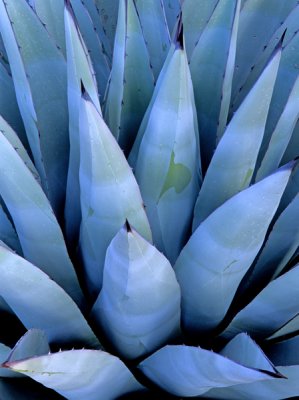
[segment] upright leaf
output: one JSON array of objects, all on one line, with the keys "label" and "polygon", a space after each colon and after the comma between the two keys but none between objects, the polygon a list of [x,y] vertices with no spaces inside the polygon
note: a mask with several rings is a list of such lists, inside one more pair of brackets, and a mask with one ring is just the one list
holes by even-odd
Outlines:
[{"label": "upright leaf", "polygon": [[0,28],[10,64],[19,106],[26,130],[31,150],[45,190],[49,197],[56,212],[60,213],[64,201],[69,147],[68,138],[68,117],[66,91],[66,64],[63,56],[30,6],[24,0],[10,0],[6,1],[0,0]]},{"label": "upright leaf", "polygon": [[105,119],[110,129],[122,148],[127,152],[131,148],[143,116],[149,103],[154,87],[153,73],[150,64],[148,51],[144,39],[140,23],[135,4],[133,0],[120,0],[117,28],[115,39],[113,57],[113,61],[110,79],[105,106]]},{"label": "upright leaf", "polygon": [[113,0],[115,1],[107,0],[94,0],[96,6],[98,10],[103,28],[104,31],[110,43],[111,49],[113,49],[114,42],[116,29],[118,12],[119,4],[119,0]]},{"label": "upright leaf", "polygon": [[50,350],[48,341],[45,332],[41,330],[37,329],[30,329],[26,334],[21,337],[12,350],[5,361],[16,361],[31,357],[43,355],[48,354]]},{"label": "upright leaf", "polygon": [[0,294],[18,317],[27,329],[35,328],[39,328],[45,331],[49,341],[63,344],[75,342],[95,347],[99,347],[99,343],[74,301],[66,294],[64,290],[60,287],[43,272],[32,264],[1,246],[0,247]]},{"label": "upright leaf", "polygon": [[95,106],[85,95],[81,100],[80,119],[80,179],[82,220],[80,234],[80,249],[83,257],[87,282],[90,292],[94,295],[98,294],[102,285],[102,276],[106,251],[111,240],[127,220],[135,229],[147,239],[151,241],[151,233],[138,186],[134,177],[133,173],[116,141]]},{"label": "upright leaf", "polygon": [[142,389],[142,387],[136,380],[124,364],[117,358],[103,351],[89,350],[72,350],[26,359],[21,361],[7,362],[5,366],[13,371],[20,372],[41,383],[45,386],[54,390],[66,398],[72,400],[86,399],[93,400],[99,400],[99,393],[102,400],[113,400],[126,393]]},{"label": "upright leaf", "polygon": [[[272,94],[282,50],[278,50],[251,91],[235,114],[227,127],[221,140],[217,147],[207,171],[203,184],[196,203],[194,214],[193,230],[213,211],[231,197],[240,191],[248,187],[251,181],[263,136]],[[257,108],[257,101],[259,105]]]},{"label": "upright leaf", "polygon": [[181,10],[181,7],[180,0],[163,0],[165,12],[169,29],[169,30],[171,34],[175,26],[176,22]]},{"label": "upright leaf", "polygon": [[[186,55],[181,45],[177,42],[177,47],[172,56],[153,104],[139,149],[138,156],[135,167],[135,174],[146,207],[146,211],[153,231],[154,244],[174,263],[181,249],[186,241],[192,217],[195,200],[199,189],[200,179],[200,170],[198,134],[193,105],[194,99],[192,83]],[[179,212],[180,218],[176,218]]]},{"label": "upright leaf", "polygon": [[112,240],[107,250],[103,276],[103,286],[99,296],[93,308],[93,315],[100,324],[108,339],[121,355],[127,358],[137,358],[155,350],[177,335],[180,329],[180,289],[169,261],[133,229],[132,230],[127,223]]},{"label": "upright leaf", "polygon": [[269,177],[234,196],[216,210],[204,221],[197,228],[182,251],[174,267],[182,292],[182,318],[184,326],[189,330],[203,333],[217,327],[224,317],[233,299],[240,282],[251,265],[262,245],[269,225],[274,215],[291,172],[290,166],[279,170]]},{"label": "upright leaf", "polygon": [[0,194],[4,201],[12,217],[22,248],[24,256],[48,274],[59,284],[81,305],[83,297],[74,268],[69,258],[62,233],[48,200],[39,184],[16,151],[2,133],[0,135]]},{"label": "upright leaf", "polygon": [[190,60],[190,68],[194,89],[198,120],[199,132],[201,143],[202,158],[205,169],[209,163],[216,146],[216,138],[220,138],[226,126],[229,108],[234,67],[238,26],[240,7],[240,0],[220,0],[196,44]]},{"label": "upright leaf", "polygon": [[78,238],[81,218],[79,174],[80,152],[79,118],[81,95],[81,88],[82,84],[89,94],[99,113],[101,113],[101,109],[98,96],[97,86],[91,61],[78,27],[70,4],[67,4],[64,10],[67,60],[68,82],[69,131],[70,139],[70,152],[67,185],[65,211],[65,225],[66,233],[70,243],[75,243]]}]

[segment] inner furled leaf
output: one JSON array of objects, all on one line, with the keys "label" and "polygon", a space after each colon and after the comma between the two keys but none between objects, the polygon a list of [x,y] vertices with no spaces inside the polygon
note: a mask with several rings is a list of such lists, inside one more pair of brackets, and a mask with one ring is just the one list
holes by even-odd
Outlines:
[{"label": "inner furled leaf", "polygon": [[170,162],[169,168],[163,188],[159,198],[161,198],[165,192],[172,188],[177,192],[175,193],[181,193],[187,186],[191,182],[192,175],[189,169],[184,165],[180,163],[176,164],[174,160],[175,156],[174,152],[172,152]]}]

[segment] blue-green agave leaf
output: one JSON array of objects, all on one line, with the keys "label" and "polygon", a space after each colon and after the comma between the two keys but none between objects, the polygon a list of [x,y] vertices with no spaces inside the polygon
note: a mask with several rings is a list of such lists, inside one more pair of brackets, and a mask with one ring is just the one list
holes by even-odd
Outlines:
[{"label": "blue-green agave leaf", "polygon": [[[195,118],[193,106],[194,96],[189,68],[185,51],[178,44],[170,61],[151,111],[148,121],[140,146],[135,168],[135,174],[145,204],[146,210],[153,232],[154,243],[169,259],[173,264],[187,239],[186,234],[190,227],[194,206],[200,183],[200,161],[197,126],[194,122]],[[179,212],[181,218],[176,218]]]},{"label": "blue-green agave leaf", "polygon": [[105,93],[110,71],[109,61],[106,55],[102,44],[93,24],[92,20],[89,14],[82,1],[83,0],[70,0],[71,5],[74,11],[79,27],[81,33],[89,53],[95,71],[98,88],[100,94],[102,100]]},{"label": "blue-green agave leaf", "polygon": [[200,7],[198,7],[198,0],[184,0],[182,3],[182,17],[184,29],[185,43],[188,60],[190,60],[191,56],[196,45],[203,31],[210,19],[216,7],[219,0],[201,0]]},{"label": "blue-green agave leaf", "polygon": [[297,77],[281,115],[271,136],[267,150],[260,166],[257,172],[256,180],[259,180],[273,172],[279,165],[281,161],[290,140],[299,116],[298,100],[299,92],[299,77]]},{"label": "blue-green agave leaf", "polygon": [[[2,365],[1,364],[5,362],[8,358],[11,352],[11,348],[1,343],[0,344],[0,380],[1,382],[1,378],[7,378],[7,377],[11,378],[15,377],[16,378],[22,377],[22,375],[13,371],[7,370],[7,368],[2,367]],[[0,387],[0,396],[1,394],[1,385]]]},{"label": "blue-green agave leaf", "polygon": [[268,337],[296,316],[299,312],[298,280],[299,272],[299,265],[272,281],[256,296],[254,300],[250,303],[236,315],[221,336],[229,338],[241,332],[248,332],[253,338],[264,338]]},{"label": "blue-green agave leaf", "polygon": [[66,247],[62,233],[48,200],[39,184],[7,138],[1,132],[0,137],[0,193],[13,220],[22,248],[24,256],[31,262],[38,266],[66,290],[77,303],[81,304],[83,300],[82,292],[73,266],[68,255]]},{"label": "blue-green agave leaf", "polygon": [[251,181],[263,136],[272,94],[281,55],[281,48],[275,54],[271,61],[265,69],[257,82],[233,117],[226,129],[223,136],[218,145],[209,166],[197,200],[194,212],[193,229],[196,229],[198,226],[207,216],[228,199],[240,191],[248,187]]},{"label": "blue-green agave leaf", "polygon": [[154,79],[147,49],[135,4],[133,0],[121,0],[119,3],[119,10],[117,28],[115,39],[113,57],[113,62],[105,107],[105,119],[111,131],[118,141],[121,147],[127,151],[131,150],[135,137],[134,133],[138,130],[140,123],[148,105],[154,89]]},{"label": "blue-green agave leaf", "polygon": [[171,346],[167,345],[143,361],[139,367],[145,375],[165,390],[174,395],[187,397],[198,396],[208,391],[212,388],[223,387],[235,385],[242,383],[248,383],[262,380],[273,379],[273,374],[244,366],[218,354],[201,348],[181,345]]},{"label": "blue-green agave leaf", "polygon": [[40,0],[34,0],[34,9],[39,18],[45,26],[45,27],[61,51],[66,57],[66,50],[64,28],[63,12],[64,6],[64,0],[46,0],[48,1]]},{"label": "blue-green agave leaf", "polygon": [[16,96],[12,79],[5,67],[0,62],[0,105],[1,115],[12,127],[17,133],[22,142],[27,148],[29,147],[24,127],[17,103]]},{"label": "blue-green agave leaf", "polygon": [[20,372],[41,383],[45,386],[54,390],[69,400],[79,400],[83,399],[94,400],[113,400],[126,393],[142,389],[142,387],[136,380],[120,359],[103,351],[97,350],[71,350],[27,359],[19,361],[7,362],[6,367],[14,371]]},{"label": "blue-green agave leaf", "polygon": [[132,228],[128,224],[119,231],[111,242],[107,250],[103,276],[103,286],[99,296],[93,308],[93,315],[100,324],[108,339],[121,355],[127,358],[137,358],[155,350],[177,335],[180,330],[180,289],[173,270],[168,260],[154,247],[144,239]]},{"label": "blue-green agave leaf", "polygon": [[299,344],[299,336],[292,337],[293,338],[276,343],[274,343],[270,346],[268,345],[266,350],[267,354],[275,365],[288,366],[295,365],[299,366],[299,350],[298,352]]},{"label": "blue-green agave leaf", "polygon": [[101,24],[107,37],[110,44],[111,49],[113,50],[115,36],[117,21],[119,4],[119,0],[93,0],[98,10],[99,15],[101,20]]},{"label": "blue-green agave leaf", "polygon": [[143,34],[149,52],[150,62],[152,66],[155,79],[157,78],[161,70],[169,50],[170,44],[170,36],[168,28],[163,4],[163,0],[135,0],[136,8],[139,16]]},{"label": "blue-green agave leaf", "polygon": [[214,10],[195,47],[190,60],[190,69],[194,88],[195,100],[198,118],[199,134],[201,142],[201,149],[203,162],[206,167],[212,156],[216,146],[216,138],[220,138],[226,126],[230,102],[231,90],[235,59],[237,34],[240,8],[240,0],[220,0]]},{"label": "blue-green agave leaf", "polygon": [[181,4],[180,0],[163,0],[163,1],[165,12],[166,17],[169,29],[169,32],[172,33],[173,29],[174,29],[179,15],[181,10]]},{"label": "blue-green agave leaf", "polygon": [[39,329],[30,329],[22,336],[11,351],[6,360],[10,362],[32,357],[37,356],[44,355],[49,353],[50,349],[47,337],[45,332]]},{"label": "blue-green agave leaf", "polygon": [[296,333],[298,333],[299,329],[299,314],[298,312],[295,316],[280,328],[267,338],[269,340],[275,340],[280,339],[285,336],[288,335]]},{"label": "blue-green agave leaf", "polygon": [[80,179],[82,220],[80,234],[80,247],[84,262],[87,282],[91,293],[98,294],[102,285],[102,276],[106,251],[111,240],[127,220],[136,230],[148,240],[151,241],[151,232],[138,186],[132,171],[115,139],[91,100],[83,96],[81,101],[80,120]]},{"label": "blue-green agave leaf", "polygon": [[[278,0],[274,0],[270,2],[266,0],[246,0],[241,10],[238,37],[237,41],[236,64],[233,85],[233,91],[232,98],[238,97],[239,91],[243,98],[248,93],[241,90],[256,64],[262,56],[272,38],[273,38],[281,24],[293,10],[297,4],[297,0],[292,0],[285,2]],[[241,96],[236,103],[236,107],[241,101]],[[278,41],[281,34],[275,36]],[[285,27],[281,29],[285,30]]]},{"label": "blue-green agave leaf", "polygon": [[270,176],[234,196],[217,209],[204,221],[199,226],[183,249],[174,267],[182,292],[182,319],[185,327],[192,330],[203,332],[216,328],[226,314],[241,281],[254,260],[263,243],[269,225],[275,213],[291,172],[291,166],[288,165]]},{"label": "blue-green agave leaf", "polygon": [[9,59],[19,107],[23,119],[32,153],[43,184],[43,188],[49,197],[56,212],[60,212],[64,201],[69,147],[68,138],[68,117],[66,91],[66,64],[63,56],[35,13],[25,1],[19,0],[10,0],[6,1],[0,0],[0,29]]},{"label": "blue-green agave leaf", "polygon": [[70,243],[74,243],[78,237],[81,219],[79,175],[80,153],[79,118],[81,96],[81,89],[82,83],[100,114],[101,112],[97,88],[97,84],[95,80],[94,73],[90,58],[80,33],[70,4],[67,4],[64,9],[65,27],[68,77],[68,97],[70,147],[69,164],[67,183],[65,211],[65,228],[67,237]]},{"label": "blue-green agave leaf", "polygon": [[266,371],[273,374],[278,374],[278,372],[275,368],[273,364],[258,345],[245,333],[240,333],[233,338],[220,352],[221,355],[230,359],[242,365],[250,368],[254,368],[259,370]]},{"label": "blue-green agave leaf", "polygon": [[8,246],[20,255],[22,255],[22,251],[18,236],[6,212],[0,203],[0,240],[2,241]]},{"label": "blue-green agave leaf", "polygon": [[66,293],[66,292],[37,267],[0,245],[0,273],[1,277],[0,286],[0,294],[18,317],[27,329],[38,328],[45,331],[50,342],[68,343],[73,342],[85,343],[96,348],[100,344],[75,303]]}]

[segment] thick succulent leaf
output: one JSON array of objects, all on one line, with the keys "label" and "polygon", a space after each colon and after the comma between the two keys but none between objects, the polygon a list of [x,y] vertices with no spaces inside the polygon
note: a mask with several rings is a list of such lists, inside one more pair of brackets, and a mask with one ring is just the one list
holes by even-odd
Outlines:
[{"label": "thick succulent leaf", "polygon": [[14,88],[12,79],[5,67],[0,63],[0,105],[1,115],[12,127],[18,134],[24,145],[28,146],[27,136],[26,135],[20,113],[18,107]]},{"label": "thick succulent leaf", "polygon": [[89,53],[95,71],[98,88],[100,94],[103,99],[110,72],[109,63],[99,37],[96,31],[91,18],[89,14],[82,1],[83,0],[70,0],[70,2],[74,11],[79,27],[81,33]]},{"label": "thick succulent leaf", "polygon": [[59,48],[65,56],[66,54],[64,27],[63,11],[64,7],[64,0],[46,0],[48,1],[40,0],[34,0],[34,9],[36,13]]},{"label": "thick succulent leaf", "polygon": [[6,367],[14,371],[20,372],[28,376],[47,387],[53,389],[60,394],[70,400],[79,400],[83,399],[94,400],[98,400],[100,395],[101,400],[112,400],[125,393],[142,389],[142,387],[135,379],[131,373],[123,363],[117,358],[103,351],[91,350],[72,350],[31,358],[21,361],[10,362],[6,363]]},{"label": "thick succulent leaf", "polygon": [[213,389],[206,393],[205,394],[205,398],[229,400],[251,400],[255,399],[262,400],[283,400],[293,397],[297,397],[299,393],[299,383],[298,378],[299,370],[299,366],[295,366],[277,367],[281,375],[285,376],[285,379],[278,379],[268,380],[246,384],[242,384],[220,389]]},{"label": "thick succulent leaf", "polygon": [[10,352],[5,361],[9,361],[9,362],[22,360],[23,359],[48,354],[50,350],[48,340],[44,331],[37,329],[32,329],[28,331],[23,335]]},{"label": "thick succulent leaf", "polygon": [[113,49],[114,42],[117,22],[119,4],[119,0],[113,0],[115,1],[107,0],[94,0],[96,6],[98,10],[101,20],[101,24],[108,39],[110,44],[111,49]]},{"label": "thick succulent leaf", "polygon": [[27,329],[38,328],[45,331],[50,342],[66,343],[77,342],[86,344],[97,348],[100,344],[78,308],[71,298],[52,280],[43,272],[32,264],[1,246],[0,249],[0,294],[18,317]]},{"label": "thick succulent leaf", "polygon": [[197,0],[184,0],[182,3],[182,14],[184,30],[185,42],[187,55],[189,60],[198,41],[203,31],[211,17],[219,0],[201,0],[200,6],[199,8]]},{"label": "thick succulent leaf", "polygon": [[104,121],[91,101],[84,96],[81,101],[80,120],[80,179],[82,220],[80,234],[80,247],[84,262],[87,283],[92,294],[98,294],[102,284],[102,275],[106,250],[111,240],[127,220],[137,231],[147,239],[151,241],[151,233],[138,186],[132,171],[116,141]]},{"label": "thick succulent leaf", "polygon": [[44,189],[48,195],[56,212],[60,212],[64,200],[69,146],[67,129],[68,117],[66,91],[66,66],[65,59],[32,9],[24,0],[10,0],[6,1],[0,0],[0,28],[10,64],[18,102],[35,163],[41,177]]},{"label": "thick succulent leaf", "polygon": [[182,308],[183,322],[186,328],[204,332],[215,328],[221,321],[227,312],[232,300],[241,281],[251,265],[262,245],[269,225],[274,215],[291,172],[290,165],[279,170],[274,174],[234,196],[211,214],[195,231],[182,251],[174,267],[182,292]]},{"label": "thick succulent leaf", "polygon": [[299,335],[292,338],[281,342],[275,343],[266,348],[267,354],[275,365],[287,366],[294,365],[299,366]]},{"label": "thick succulent leaf", "polygon": [[292,0],[283,3],[279,0],[274,0],[270,2],[266,0],[246,0],[241,11],[239,28],[237,45],[236,62],[236,66],[233,85],[233,98],[235,98],[247,79],[253,67],[257,64],[265,49],[281,24],[295,7],[298,1]]},{"label": "thick succulent leaf", "polygon": [[299,116],[298,100],[299,92],[299,77],[297,77],[283,111],[272,134],[267,150],[256,175],[256,180],[259,180],[273,172],[279,165],[290,140]]},{"label": "thick succulent leaf", "polygon": [[[249,186],[252,177],[263,136],[268,112],[282,50],[278,50],[262,74],[254,87],[250,92],[240,107],[234,115],[217,147],[208,169],[200,192],[195,206],[193,226],[194,229],[213,211],[231,197],[240,191]],[[257,101],[259,105],[257,108]]]},{"label": "thick succulent leaf", "polygon": [[166,17],[169,29],[169,31],[171,34],[176,24],[178,16],[179,16],[181,9],[180,0],[163,0],[165,12]]},{"label": "thick succulent leaf", "polygon": [[197,110],[199,131],[201,146],[202,157],[205,167],[208,165],[216,146],[216,138],[221,136],[226,126],[230,102],[231,90],[235,59],[236,45],[240,5],[240,0],[220,0],[199,39],[192,54],[190,62],[190,69],[194,87],[195,101]]},{"label": "thick succulent leaf", "polygon": [[245,333],[240,333],[231,340],[220,352],[221,355],[230,359],[242,365],[250,368],[254,368],[259,370],[266,371],[273,374],[277,374],[278,372],[272,363],[267,357],[259,346]]},{"label": "thick succulent leaf", "polygon": [[2,399],[9,400],[44,400],[63,400],[63,398],[52,390],[47,389],[41,385],[29,379],[18,379],[20,375],[18,373],[18,378],[2,379],[0,377],[0,395]]},{"label": "thick succulent leaf", "polygon": [[241,332],[248,332],[253,338],[264,338],[269,336],[299,313],[298,281],[299,273],[299,265],[291,270],[273,281],[257,295],[255,299],[236,315],[231,322],[222,335],[228,338],[233,336]]},{"label": "thick succulent leaf", "polygon": [[12,217],[22,248],[24,256],[31,262],[38,266],[60,285],[80,304],[82,301],[82,294],[74,268],[69,258],[61,230],[49,203],[39,184],[12,146],[2,133],[0,135],[0,193]]},{"label": "thick succulent leaf", "polygon": [[18,236],[9,218],[1,204],[0,205],[0,240],[2,241],[8,246],[20,255],[22,255],[22,251]]},{"label": "thick succulent leaf", "polygon": [[135,0],[136,8],[139,16],[143,34],[149,52],[150,62],[152,66],[155,79],[157,78],[161,70],[169,50],[170,44],[170,36],[164,11],[163,0]]},{"label": "thick succulent leaf", "polygon": [[[3,367],[2,368],[2,363],[4,363],[8,358],[11,351],[10,347],[7,346],[1,343],[0,344],[0,382],[2,377],[3,378],[9,377],[10,378],[15,377],[17,378],[22,376],[22,375],[13,371],[10,371]],[[0,386],[0,396],[1,394],[1,384]]]},{"label": "thick succulent leaf", "polygon": [[299,329],[299,313],[298,313],[280,328],[267,338],[269,340],[275,340],[280,339],[285,336],[288,335],[296,333],[298,333]]},{"label": "thick succulent leaf", "polygon": [[[100,16],[100,11],[97,7],[96,2],[95,0],[84,0],[83,4],[87,10],[92,20],[93,25],[103,47],[103,52],[106,56],[108,60],[108,64],[110,65],[112,58],[112,48],[109,40],[106,34],[106,32]],[[117,3],[118,0],[114,1],[111,3]],[[111,21],[109,21],[110,25]]]},{"label": "thick succulent leaf", "polygon": [[273,379],[273,375],[266,372],[251,368],[248,368],[211,351],[206,350],[199,347],[192,347],[181,345],[176,346],[167,346],[161,349],[142,362],[139,366],[143,373],[155,383],[170,393],[179,396],[198,396],[206,392],[212,388],[223,387],[269,379]]},{"label": "thick succulent leaf", "polygon": [[103,276],[103,286],[99,296],[93,308],[93,315],[100,324],[108,339],[121,355],[127,358],[135,358],[151,352],[157,349],[179,333],[180,328],[180,289],[173,270],[168,260],[153,246],[144,239],[133,229],[127,224],[119,232],[111,242],[107,250]]},{"label": "thick succulent leaf", "polygon": [[69,4],[65,6],[64,14],[66,42],[68,81],[68,97],[69,119],[70,150],[65,209],[65,227],[67,237],[70,243],[75,242],[78,237],[81,219],[79,175],[80,153],[79,118],[81,95],[81,88],[82,84],[87,91],[98,111],[101,113],[101,109],[98,96],[97,85],[95,80],[94,73],[90,58],[77,25],[75,19],[71,6]]},{"label": "thick succulent leaf", "polygon": [[[165,75],[168,70],[168,67],[177,46],[173,43],[171,45],[165,61],[162,68],[155,86],[155,88],[149,104],[143,118],[136,137],[133,146],[129,155],[128,160],[131,166],[135,168],[141,142],[149,121],[150,116],[157,97],[159,93],[161,85],[163,84]],[[197,115],[196,118],[197,121]]]},{"label": "thick succulent leaf", "polygon": [[[169,259],[173,264],[187,239],[186,234],[189,230],[192,218],[193,210],[200,183],[200,173],[198,135],[193,106],[193,89],[185,51],[178,46],[174,52],[154,103],[148,121],[140,146],[135,168],[135,175],[140,188],[153,233],[154,243]],[[176,218],[179,211],[180,218]]]},{"label": "thick succulent leaf", "polygon": [[247,282],[249,286],[260,285],[278,276],[294,254],[299,245],[298,218],[299,220],[299,193],[279,216],[274,225],[270,233],[266,243],[261,253]]},{"label": "thick succulent leaf", "polygon": [[135,138],[135,133],[138,129],[151,97],[154,87],[154,82],[153,73],[150,64],[149,56],[143,35],[135,4],[133,0],[121,0],[119,4],[119,10],[117,28],[115,38],[112,68],[105,106],[105,120],[122,148],[129,152]]}]

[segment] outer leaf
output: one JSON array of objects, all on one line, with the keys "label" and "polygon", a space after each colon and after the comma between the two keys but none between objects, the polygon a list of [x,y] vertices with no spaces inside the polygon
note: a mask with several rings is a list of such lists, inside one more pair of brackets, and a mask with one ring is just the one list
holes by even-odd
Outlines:
[{"label": "outer leaf", "polygon": [[295,316],[299,311],[298,283],[299,269],[298,265],[291,270],[270,283],[266,288],[261,291],[253,301],[237,314],[222,335],[225,337],[231,337],[240,332],[246,331],[252,336],[258,338],[264,338],[269,336]]},{"label": "outer leaf", "polygon": [[101,24],[110,43],[111,49],[113,49],[117,20],[119,4],[119,0],[113,0],[115,1],[107,0],[94,0],[96,6],[98,10],[101,20]]},{"label": "outer leaf", "polygon": [[142,387],[135,379],[131,373],[121,361],[116,357],[102,351],[88,350],[75,350],[71,351],[65,351],[48,355],[15,362],[10,362],[6,364],[8,368],[22,373],[41,383],[45,386],[53,389],[68,399],[73,400],[79,400],[84,399],[95,400],[99,400],[99,393],[102,400],[112,400],[123,394],[131,391],[140,390]]},{"label": "outer leaf", "polygon": [[165,12],[169,29],[170,33],[172,32],[174,28],[181,10],[180,0],[163,0]]},{"label": "outer leaf", "polygon": [[199,132],[201,143],[202,157],[205,169],[209,163],[216,146],[216,137],[220,138],[226,126],[229,108],[234,67],[240,6],[240,0],[220,0],[198,41],[192,54],[190,62],[190,68],[194,89],[198,120]]},{"label": "outer leaf", "polygon": [[178,346],[167,346],[161,349],[142,362],[139,367],[145,375],[165,390],[177,396],[198,396],[206,392],[211,388],[231,386],[241,383],[246,383],[269,379],[273,378],[268,373],[245,367],[218,354],[196,347],[192,347],[180,345]]},{"label": "outer leaf", "polygon": [[276,210],[290,175],[290,166],[279,170],[274,174],[234,196],[215,211],[198,227],[181,253],[174,268],[182,291],[182,308],[183,322],[186,328],[202,332],[211,330],[219,324],[227,312],[232,300],[241,281],[251,265],[263,243],[267,230]]},{"label": "outer leaf", "polygon": [[65,56],[66,54],[65,38],[64,31],[64,22],[63,18],[64,0],[46,0],[48,1],[40,0],[34,0],[34,9],[38,16],[45,26],[47,30],[50,34],[59,48]]},{"label": "outer leaf", "polygon": [[[0,379],[9,377],[10,378],[15,377],[17,378],[23,376],[13,371],[10,371],[5,368],[3,368],[1,364],[5,362],[7,359],[11,351],[11,349],[7,346],[1,343],[0,344]],[[0,395],[1,393],[1,384],[0,386]]]},{"label": "outer leaf", "polygon": [[117,29],[115,39],[113,58],[113,62],[105,107],[105,120],[122,148],[129,152],[135,138],[135,132],[137,131],[150,100],[154,87],[154,81],[149,59],[148,51],[143,36],[137,12],[133,0],[121,0],[119,4],[119,11]]},{"label": "outer leaf", "polygon": [[78,237],[81,218],[79,174],[80,154],[79,117],[81,97],[81,89],[82,83],[89,94],[99,113],[101,113],[101,109],[98,96],[97,85],[94,76],[93,68],[91,63],[90,58],[78,28],[71,6],[67,5],[64,11],[67,55],[68,87],[69,124],[70,144],[70,151],[66,198],[65,211],[66,233],[70,243],[75,242]]},{"label": "outer leaf", "polygon": [[107,58],[98,35],[96,31],[91,18],[87,10],[84,6],[82,0],[70,0],[72,6],[83,38],[91,58],[95,72],[98,86],[100,94],[103,98],[105,92],[108,79],[110,71],[108,59]]},{"label": "outer leaf", "polygon": [[298,349],[299,343],[299,337],[297,336],[292,338],[281,342],[275,343],[268,347],[267,348],[267,354],[276,365],[281,365],[286,366],[291,365],[295,365],[299,366],[299,359],[298,355],[299,355]]},{"label": "outer leaf", "polygon": [[297,333],[299,329],[299,314],[298,312],[295,316],[280,328],[267,338],[269,340],[275,340],[278,338],[284,337],[284,336],[292,334]]},{"label": "outer leaf", "polygon": [[0,193],[12,217],[22,248],[24,256],[47,273],[59,284],[80,304],[82,301],[82,294],[74,268],[69,258],[61,230],[48,201],[40,186],[22,160],[12,146],[2,134],[0,134]]},{"label": "outer leaf", "polygon": [[81,198],[82,221],[80,235],[80,247],[84,260],[86,277],[90,290],[94,295],[98,294],[102,285],[102,274],[106,250],[111,240],[127,220],[141,234],[150,241],[151,235],[149,224],[144,209],[139,189],[131,169],[117,143],[100,115],[91,101],[83,97],[81,102],[80,119],[80,176]]},{"label": "outer leaf", "polygon": [[266,356],[260,347],[245,333],[241,333],[236,336],[221,350],[220,354],[242,365],[250,368],[254,368],[260,370],[266,371],[273,374],[277,374],[278,372],[275,368],[270,360]]},{"label": "outer leaf", "polygon": [[196,45],[203,31],[211,17],[219,0],[202,0],[199,8],[197,0],[184,0],[182,3],[182,15],[183,21],[186,50],[189,61]]},{"label": "outer leaf", "polygon": [[167,55],[170,45],[170,37],[168,28],[163,4],[163,0],[135,0],[136,8],[139,16],[143,34],[149,53],[150,61],[152,66],[155,79],[157,78],[161,70]]},{"label": "outer leaf", "polygon": [[9,361],[9,362],[22,360],[23,359],[47,354],[50,350],[47,338],[45,332],[38,329],[32,329],[28,331],[22,336],[8,356],[5,361]]},{"label": "outer leaf", "polygon": [[172,268],[168,260],[134,230],[127,225],[115,236],[107,250],[104,269],[103,282],[103,287],[93,309],[94,317],[99,321],[109,340],[121,355],[127,358],[135,358],[156,350],[179,332],[180,322],[180,289]]},{"label": "outer leaf", "polygon": [[0,240],[2,241],[19,254],[22,255],[22,252],[20,243],[18,237],[14,228],[11,222],[2,205],[0,205]]},{"label": "outer leaf", "polygon": [[66,68],[65,59],[54,43],[38,18],[28,4],[22,0],[10,0],[6,1],[0,0],[0,28],[10,63],[19,106],[36,166],[42,179],[44,189],[49,196],[56,213],[60,211],[64,200],[69,146],[67,129],[68,119],[66,91]]},{"label": "outer leaf", "polygon": [[[273,58],[230,122],[215,152],[208,169],[200,192],[196,204],[193,225],[193,230],[214,210],[235,194],[249,186],[253,173],[264,131],[273,89],[280,59],[281,53],[280,49]],[[259,107],[255,106],[259,101]]]},{"label": "outer leaf", "polygon": [[259,180],[273,172],[279,165],[290,140],[297,121],[299,117],[299,111],[297,102],[299,94],[299,77],[297,77],[283,111],[272,134],[266,153],[263,159],[256,176],[256,180]]},{"label": "outer leaf", "polygon": [[[193,107],[193,89],[186,55],[183,49],[178,46],[174,52],[170,61],[151,111],[148,121],[140,146],[135,168],[135,174],[145,203],[147,214],[153,230],[154,244],[164,253],[173,264],[187,239],[186,237],[190,226],[195,200],[198,192],[200,180],[199,176],[200,172],[198,137],[197,126],[194,122],[195,118]],[[179,211],[180,218],[176,218]]]},{"label": "outer leaf", "polygon": [[27,329],[35,328],[39,328],[45,331],[50,342],[63,343],[77,342],[86,344],[90,346],[99,346],[99,342],[88,325],[80,311],[73,301],[58,285],[39,269],[27,261],[1,246],[0,249],[0,294],[15,313]]}]

